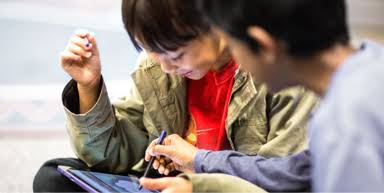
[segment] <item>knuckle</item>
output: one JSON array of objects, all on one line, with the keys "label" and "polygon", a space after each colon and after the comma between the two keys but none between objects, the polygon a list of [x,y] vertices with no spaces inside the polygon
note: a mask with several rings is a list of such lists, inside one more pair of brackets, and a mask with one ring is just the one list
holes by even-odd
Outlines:
[{"label": "knuckle", "polygon": [[73,43],[70,42],[67,47],[67,50],[74,50],[75,47]]},{"label": "knuckle", "polygon": [[70,43],[71,44],[75,44],[79,41],[75,38],[71,38]]},{"label": "knuckle", "polygon": [[177,134],[173,134],[169,136],[169,139],[172,140],[176,139],[178,135]]}]

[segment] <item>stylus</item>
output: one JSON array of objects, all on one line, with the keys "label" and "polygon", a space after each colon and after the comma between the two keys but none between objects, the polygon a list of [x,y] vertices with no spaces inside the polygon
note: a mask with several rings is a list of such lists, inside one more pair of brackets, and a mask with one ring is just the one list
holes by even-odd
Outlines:
[{"label": "stylus", "polygon": [[[147,177],[149,171],[152,166],[154,161],[156,157],[154,156],[152,156],[148,164],[143,176],[141,177]],[[164,130],[163,130],[160,135],[159,139],[156,144],[157,145],[159,145],[163,143],[163,141],[167,135],[167,132]],[[140,184],[139,189],[140,191],[142,187],[142,186]]]}]

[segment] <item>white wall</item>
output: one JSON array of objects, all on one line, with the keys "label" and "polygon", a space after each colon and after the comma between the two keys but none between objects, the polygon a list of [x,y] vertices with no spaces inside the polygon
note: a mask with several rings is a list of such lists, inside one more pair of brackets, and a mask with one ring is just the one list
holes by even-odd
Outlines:
[{"label": "white wall", "polygon": [[384,44],[384,0],[347,0],[349,8],[349,20],[352,31],[352,34],[355,41],[359,41],[362,39],[368,38],[383,42]]}]

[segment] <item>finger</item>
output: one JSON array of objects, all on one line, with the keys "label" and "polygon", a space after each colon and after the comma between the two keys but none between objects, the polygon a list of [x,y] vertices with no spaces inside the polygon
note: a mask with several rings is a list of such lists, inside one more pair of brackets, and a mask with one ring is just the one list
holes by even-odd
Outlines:
[{"label": "finger", "polygon": [[86,37],[89,33],[89,31],[85,29],[77,29],[75,32],[76,35],[82,38]]},{"label": "finger", "polygon": [[175,164],[174,166],[173,164],[174,170],[181,171],[183,170],[181,169],[183,169],[181,165]]},{"label": "finger", "polygon": [[154,156],[153,153],[152,148],[153,150],[153,148],[156,144],[159,139],[158,138],[154,140],[149,144],[149,145],[146,151],[145,155],[145,159],[146,161],[150,161],[151,157]]},{"label": "finger", "polygon": [[162,144],[165,145],[171,145],[171,140],[172,136],[171,138],[172,135],[168,136],[164,139]]},{"label": "finger", "polygon": [[87,38],[79,38],[81,37],[74,35],[76,36],[74,36],[70,39],[70,43],[72,43],[84,49],[85,50],[90,51],[92,48],[92,42],[91,44]]},{"label": "finger", "polygon": [[166,168],[163,173],[163,175],[168,176],[170,172],[171,171],[167,168]]},{"label": "finger", "polygon": [[165,166],[161,164],[159,167],[158,171],[160,174],[164,174],[165,168]]},{"label": "finger", "polygon": [[69,49],[69,51],[74,53],[74,54],[82,56],[86,58],[90,58],[92,56],[92,52],[89,52],[80,47],[80,46],[70,43],[67,48],[68,51]]},{"label": "finger", "polygon": [[176,193],[175,190],[170,188],[171,189],[166,188],[168,189],[164,189],[161,193]]},{"label": "finger", "polygon": [[174,178],[171,178],[167,177],[165,178],[156,178],[158,179],[142,178],[140,179],[140,183],[145,189],[152,190],[163,190],[170,187],[172,185]]},{"label": "finger", "polygon": [[167,165],[173,162],[172,161],[170,158],[166,157],[163,158],[164,160],[165,165]]},{"label": "finger", "polygon": [[170,172],[174,171],[176,169],[175,164],[173,161],[171,164],[170,162],[167,166],[166,164],[166,170],[168,170]]},{"label": "finger", "polygon": [[81,56],[75,54],[67,50],[66,50],[62,52],[61,52],[60,56],[61,60],[61,64],[64,69],[67,65],[68,65],[74,62],[81,62]]},{"label": "finger", "polygon": [[97,43],[96,39],[95,34],[94,32],[90,32],[89,34],[88,32],[87,39],[88,39],[90,44],[94,44],[92,45],[96,48],[97,47]]},{"label": "finger", "polygon": [[174,149],[173,145],[155,145],[152,149],[153,154],[158,155],[166,156],[167,157],[171,159],[172,159],[175,153],[176,153]]},{"label": "finger", "polygon": [[92,53],[96,55],[98,55],[97,44],[96,38],[95,37],[95,33],[93,32],[91,32],[85,29],[79,29],[75,31],[75,34],[81,38],[86,38],[88,42],[89,40],[89,45],[91,45],[93,49],[92,48]]},{"label": "finger", "polygon": [[173,134],[168,136],[166,136],[168,137],[164,140],[163,145],[171,145],[175,143],[180,140],[184,140],[182,137],[177,134]]},{"label": "finger", "polygon": [[145,153],[145,158],[144,156],[145,161],[149,162],[152,156],[149,152],[149,149],[147,149]]},{"label": "finger", "polygon": [[159,161],[158,160],[154,160],[153,165],[152,165],[154,169],[158,170],[158,169],[160,165]]},{"label": "finger", "polygon": [[158,159],[158,160],[161,165],[165,165],[166,163],[165,158],[160,157],[162,158]]},{"label": "finger", "polygon": [[168,174],[175,170],[175,165],[172,161],[172,163],[170,163],[167,165],[166,165],[164,173],[164,175],[170,175]]}]

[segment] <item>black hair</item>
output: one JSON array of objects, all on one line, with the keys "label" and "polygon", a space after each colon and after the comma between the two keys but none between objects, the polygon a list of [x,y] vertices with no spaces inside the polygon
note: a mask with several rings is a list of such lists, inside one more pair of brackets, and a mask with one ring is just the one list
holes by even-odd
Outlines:
[{"label": "black hair", "polygon": [[346,5],[345,0],[229,0],[225,1],[221,0],[196,0],[198,8],[204,13],[212,23],[219,26],[234,37],[246,43],[249,47],[255,51],[259,51],[259,44],[247,34],[249,26],[259,26],[268,32],[275,38],[284,42],[288,47],[288,51],[290,55],[298,57],[308,57],[313,55],[322,50],[329,48],[337,43],[348,44],[350,39],[348,30],[346,12]]},{"label": "black hair", "polygon": [[[200,35],[210,30],[210,25],[208,21],[204,19],[198,10],[194,1],[190,0],[122,0],[122,17],[125,28],[133,44],[138,51],[141,51],[143,46],[151,51],[159,53],[163,53],[167,51],[174,51],[183,46],[190,41],[195,39]],[[141,42],[144,45],[140,45]]]}]

